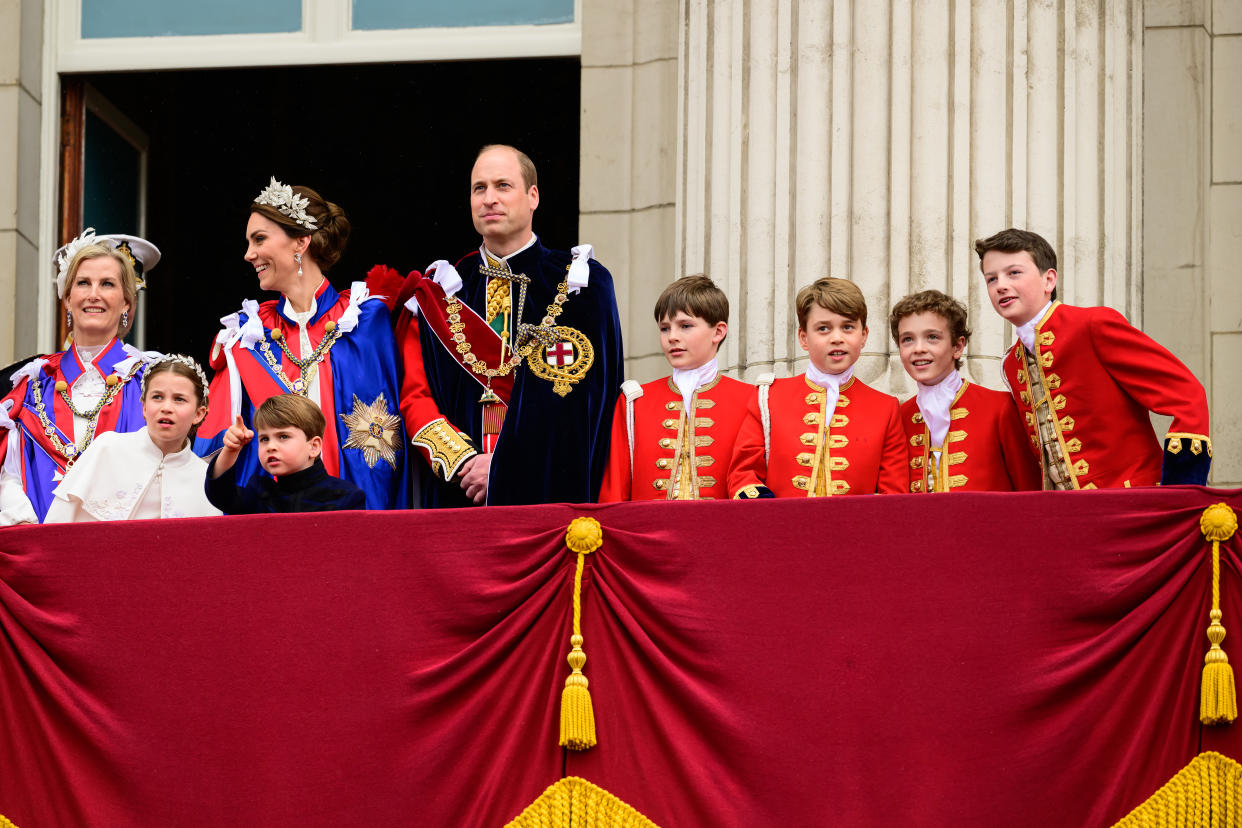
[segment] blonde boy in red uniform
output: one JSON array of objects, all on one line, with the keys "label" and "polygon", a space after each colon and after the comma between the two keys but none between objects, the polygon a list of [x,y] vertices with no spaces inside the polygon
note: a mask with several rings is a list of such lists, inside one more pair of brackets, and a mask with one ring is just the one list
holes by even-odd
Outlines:
[{"label": "blonde boy in red uniform", "polygon": [[[1018,341],[1003,359],[1002,370],[1022,416],[1032,450],[1041,463],[1044,489],[1084,489],[1182,483],[1206,484],[1211,457],[1208,408],[1204,387],[1178,358],[1130,324],[1113,308],[1068,306],[1056,301],[1056,254],[1044,238],[1032,232],[1010,228],[975,244],[990,299],[998,313],[1017,328]],[[1162,448],[1150,423],[1149,411],[1173,417]]]},{"label": "blonde boy in red uniform", "polygon": [[730,468],[729,488],[735,498],[783,496],[812,497],[847,494],[898,493],[908,490],[907,460],[896,398],[874,390],[852,375],[867,338],[867,306],[861,290],[850,280],[825,277],[800,290],[796,298],[799,343],[811,359],[806,373],[761,387],[741,427]]},{"label": "blonde boy in red uniform", "polygon": [[609,459],[599,497],[600,502],[632,500],[686,500],[727,498],[726,473],[736,433],[756,388],[718,373],[717,350],[727,333],[728,297],[705,275],[695,275],[676,280],[661,293],[654,310],[664,354],[673,370],[673,375],[641,386],[632,381],[626,381],[614,412]]},{"label": "blonde boy in red uniform", "polygon": [[905,297],[894,305],[888,322],[904,368],[917,385],[917,394],[900,406],[901,419],[906,438],[910,492],[987,491],[1040,490],[1040,469],[1031,453],[1011,395],[968,382],[959,375],[961,357],[970,336],[966,306],[940,291],[928,290]]}]

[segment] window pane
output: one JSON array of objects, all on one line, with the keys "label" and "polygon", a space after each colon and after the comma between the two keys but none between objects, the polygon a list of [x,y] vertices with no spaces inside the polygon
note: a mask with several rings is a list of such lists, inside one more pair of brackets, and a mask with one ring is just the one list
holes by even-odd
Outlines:
[{"label": "window pane", "polygon": [[167,0],[82,0],[82,38],[95,38],[150,36],[167,36],[297,32],[302,29],[302,0],[213,0],[209,2],[179,2]]},{"label": "window pane", "polygon": [[573,0],[452,0],[353,0],[353,30],[368,30],[435,27],[453,27],[564,23],[573,21]]}]

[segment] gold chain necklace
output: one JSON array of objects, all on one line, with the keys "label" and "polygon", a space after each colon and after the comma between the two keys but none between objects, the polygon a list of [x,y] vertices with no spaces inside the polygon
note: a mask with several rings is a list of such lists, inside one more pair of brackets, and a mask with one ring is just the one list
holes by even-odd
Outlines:
[{"label": "gold chain necklace", "polygon": [[110,374],[105,381],[108,387],[100,401],[89,412],[79,412],[69,399],[67,394],[68,384],[63,380],[57,381],[55,388],[74,414],[87,420],[87,429],[80,444],[62,442],[57,436],[55,427],[48,418],[43,398],[41,384],[36,377],[31,379],[31,389],[37,415],[44,429],[44,434],[48,437],[54,448],[68,460],[66,470],[75,462],[77,458],[92,442],[97,428],[99,412],[119,394],[125,382],[129,381],[145,363],[137,361],[130,369],[125,377],[119,378],[114,374]]},{"label": "gold chain necklace", "polygon": [[564,304],[567,300],[568,279],[559,284],[553,302],[547,306],[547,311],[539,326],[519,323],[518,345],[510,359],[501,362],[496,368],[490,368],[472,352],[472,346],[466,337],[460,315],[462,304],[456,295],[452,297],[444,296],[450,324],[449,328],[457,351],[474,373],[485,376],[489,381],[495,377],[507,375],[532,353],[536,344],[549,344],[554,336],[552,332],[554,320],[562,313]]},{"label": "gold chain necklace", "polygon": [[276,362],[275,357],[266,338],[260,342],[260,349],[269,367],[273,370],[284,385],[290,392],[307,396],[309,389],[309,376],[313,377],[310,371],[326,357],[334,343],[342,336],[342,332],[334,321],[329,320],[325,324],[325,336],[309,357],[301,360],[292,354],[285,341],[282,330],[278,328],[271,329],[270,336],[278,345],[286,357],[299,368],[301,375],[298,379],[292,380],[285,374],[280,364]]}]

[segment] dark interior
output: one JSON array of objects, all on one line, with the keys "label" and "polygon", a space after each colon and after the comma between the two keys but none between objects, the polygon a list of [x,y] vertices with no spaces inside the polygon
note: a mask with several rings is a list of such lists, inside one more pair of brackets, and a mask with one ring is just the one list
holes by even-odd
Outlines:
[{"label": "dark interior", "polygon": [[[147,237],[160,248],[164,257],[149,279],[147,348],[205,357],[221,317],[239,309],[242,298],[262,299],[252,268],[242,260],[248,205],[273,175],[286,184],[307,184],[344,208],[353,226],[350,244],[328,276],[338,289],[363,277],[372,264],[385,263],[407,273],[440,258],[455,260],[479,244],[468,213],[468,177],[477,149],[487,143],[511,143],[525,150],[538,166],[541,200],[534,227],[546,245],[565,249],[577,243],[580,66],[577,59],[520,60],[120,73],[90,76],[85,79],[149,134]],[[97,227],[99,232],[135,232],[133,227]]]}]

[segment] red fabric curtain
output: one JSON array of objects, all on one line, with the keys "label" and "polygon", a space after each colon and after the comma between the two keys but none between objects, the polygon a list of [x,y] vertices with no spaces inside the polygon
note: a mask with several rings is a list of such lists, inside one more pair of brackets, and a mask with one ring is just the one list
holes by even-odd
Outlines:
[{"label": "red fabric curtain", "polygon": [[[1198,724],[1198,689],[1210,600],[1210,548],[1198,530],[1202,509],[1221,500],[1242,512],[1242,493],[1182,487],[1133,491],[838,498],[831,500],[495,508],[491,510],[256,517],[0,529],[0,812],[20,826],[280,825],[503,825],[562,775],[582,775],[664,825],[1108,825],[1142,802],[1203,749],[1242,759],[1242,723],[1212,729]],[[604,547],[587,558],[582,624],[600,745],[581,754],[557,748],[559,696],[568,668],[573,559],[564,546],[565,527],[583,513],[602,522]],[[1242,665],[1239,538],[1222,545],[1222,605],[1231,662]]]}]

